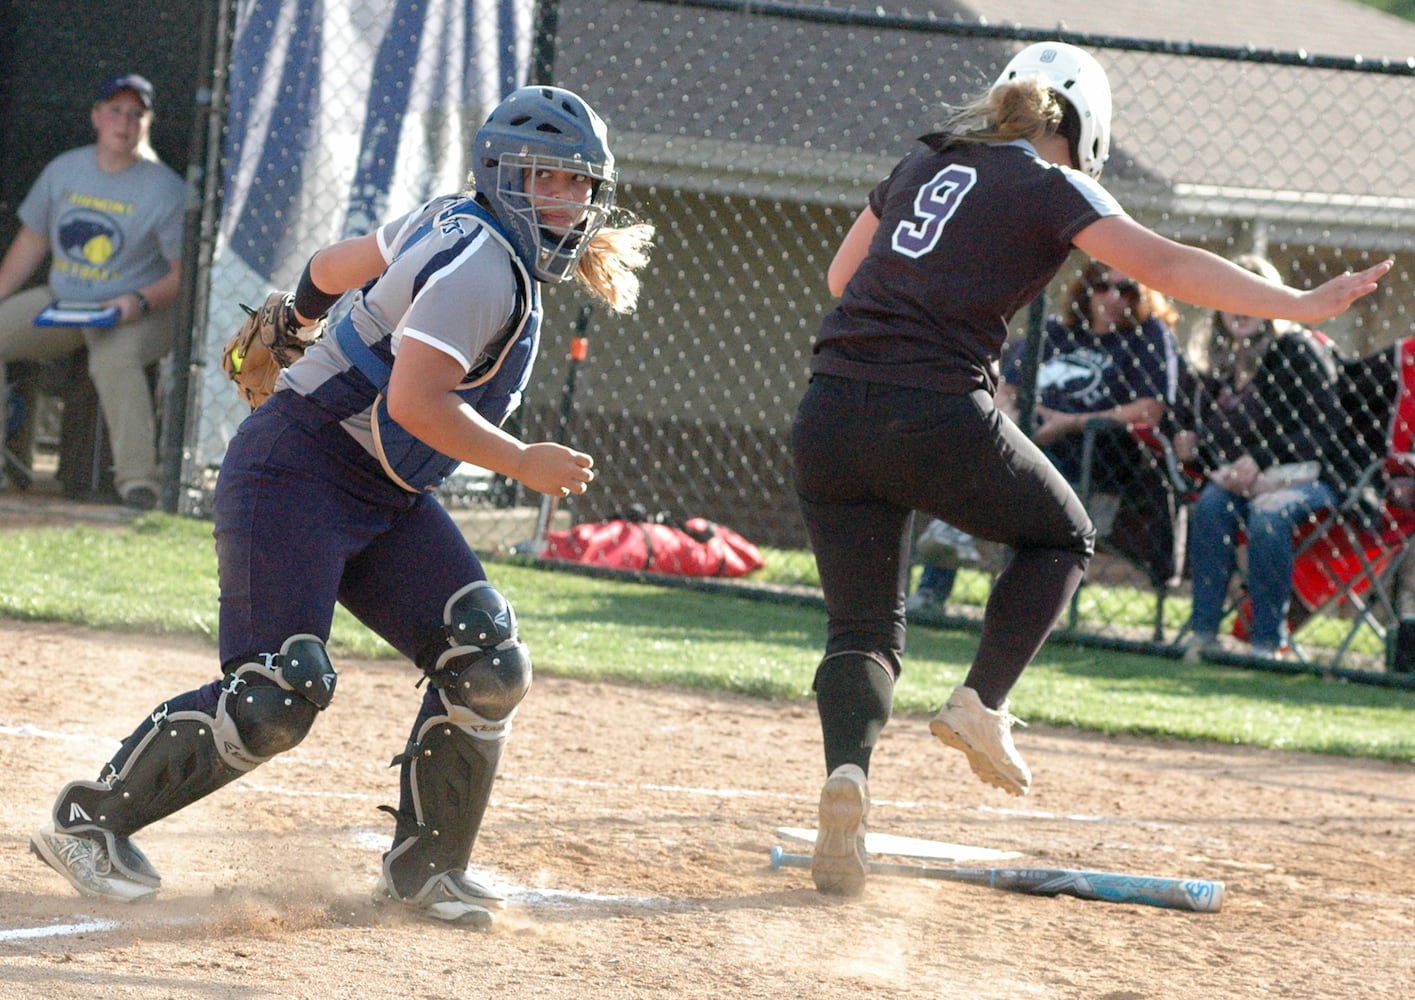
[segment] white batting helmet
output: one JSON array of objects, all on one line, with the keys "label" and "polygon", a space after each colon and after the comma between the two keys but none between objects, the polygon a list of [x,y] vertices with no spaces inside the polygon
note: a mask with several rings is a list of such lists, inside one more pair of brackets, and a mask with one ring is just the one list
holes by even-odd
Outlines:
[{"label": "white batting helmet", "polygon": [[1079,114],[1081,129],[1077,148],[1078,168],[1093,177],[1099,177],[1109,153],[1112,101],[1110,86],[1104,68],[1087,52],[1070,44],[1059,42],[1043,42],[1028,46],[1011,59],[993,86],[999,85],[1020,77],[1039,77],[1053,90],[1069,102]]}]

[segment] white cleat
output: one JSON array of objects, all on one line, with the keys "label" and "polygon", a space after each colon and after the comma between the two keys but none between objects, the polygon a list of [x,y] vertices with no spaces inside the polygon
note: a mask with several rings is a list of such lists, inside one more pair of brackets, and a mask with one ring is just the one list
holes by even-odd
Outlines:
[{"label": "white cleat", "polygon": [[30,851],[63,876],[84,896],[127,902],[139,901],[154,896],[160,883],[153,872],[151,883],[133,878],[114,865],[104,840],[56,831],[51,822],[34,833],[30,841]]},{"label": "white cleat", "polygon": [[867,871],[867,861],[865,841],[869,804],[868,784],[863,770],[855,764],[843,764],[833,771],[822,788],[819,807],[819,823],[811,864],[812,878],[819,892],[853,896],[863,892]]},{"label": "white cleat", "polygon": [[962,751],[966,755],[971,768],[980,779],[1013,795],[1027,795],[1031,782],[1031,772],[1016,749],[1011,734],[1012,725],[1026,725],[1008,713],[1006,702],[997,711],[984,706],[973,689],[960,685],[954,689],[948,700],[929,725],[930,730],[943,744]]},{"label": "white cleat", "polygon": [[471,878],[463,871],[446,872],[431,882],[413,899],[407,900],[399,898],[387,880],[381,876],[374,889],[373,902],[379,904],[395,902],[419,915],[445,923],[482,929],[490,928],[494,922],[493,910],[505,909],[506,901],[503,896]]}]

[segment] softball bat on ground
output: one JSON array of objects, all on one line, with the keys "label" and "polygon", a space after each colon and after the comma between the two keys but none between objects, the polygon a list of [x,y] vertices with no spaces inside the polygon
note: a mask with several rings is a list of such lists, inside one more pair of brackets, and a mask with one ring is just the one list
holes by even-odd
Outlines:
[{"label": "softball bat on ground", "polygon": [[[1145,905],[1198,912],[1216,912],[1221,908],[1225,887],[1223,882],[1065,869],[1010,867],[986,868],[953,868],[870,861],[868,867],[869,873],[963,882],[1018,893],[1041,896],[1068,895],[1087,900]],[[788,853],[777,845],[771,849],[771,866],[774,871],[785,867],[810,868],[810,855]]]}]

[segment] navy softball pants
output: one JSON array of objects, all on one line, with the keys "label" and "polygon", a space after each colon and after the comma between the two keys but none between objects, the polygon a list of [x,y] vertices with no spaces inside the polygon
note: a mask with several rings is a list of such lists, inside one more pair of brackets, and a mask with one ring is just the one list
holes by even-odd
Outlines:
[{"label": "navy softball pants", "polygon": [[995,408],[987,391],[960,396],[817,374],[798,407],[791,438],[796,491],[818,566],[828,617],[827,656],[852,650],[878,656],[899,673],[905,644],[905,598],[913,510],[937,517],[972,535],[1008,546],[1014,553],[994,583],[986,609],[979,646],[966,681],[987,705],[998,706],[1051,632],[1083,576],[1094,547],[1094,529],[1078,497],[1037,446]]},{"label": "navy softball pants", "polygon": [[[359,446],[327,412],[292,392],[282,390],[244,420],[229,446],[218,477],[214,508],[220,590],[219,647],[222,665],[278,651],[289,636],[308,632],[327,642],[337,601],[410,660],[436,660],[447,598],[466,585],[486,578],[482,564],[444,508],[432,496],[407,494],[384,476],[376,460]],[[214,714],[223,681],[219,679],[167,700],[169,712],[196,710]],[[116,774],[154,722],[149,717],[125,741],[103,774]],[[435,688],[428,686],[420,698],[417,720],[442,711]]]},{"label": "navy softball pants", "polygon": [[277,394],[244,421],[229,447],[217,481],[214,510],[221,596],[219,641],[222,664],[254,654],[276,651],[288,636],[305,631],[327,641],[336,600],[410,660],[439,636],[446,599],[459,588],[486,577],[482,565],[447,512],[430,496],[409,494],[386,479],[375,460],[344,431],[330,414],[288,390]]}]

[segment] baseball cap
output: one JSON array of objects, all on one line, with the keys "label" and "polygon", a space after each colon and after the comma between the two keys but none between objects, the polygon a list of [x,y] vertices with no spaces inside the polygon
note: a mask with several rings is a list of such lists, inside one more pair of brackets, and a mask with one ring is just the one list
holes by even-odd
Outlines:
[{"label": "baseball cap", "polygon": [[151,83],[141,75],[133,74],[126,74],[108,79],[100,87],[97,99],[98,102],[106,101],[122,90],[130,90],[139,98],[145,108],[151,110],[154,104],[155,92]]}]

